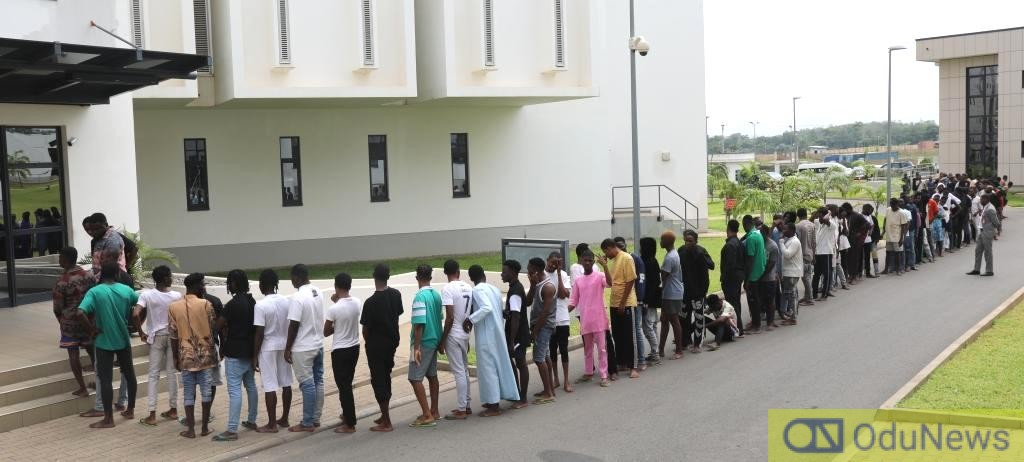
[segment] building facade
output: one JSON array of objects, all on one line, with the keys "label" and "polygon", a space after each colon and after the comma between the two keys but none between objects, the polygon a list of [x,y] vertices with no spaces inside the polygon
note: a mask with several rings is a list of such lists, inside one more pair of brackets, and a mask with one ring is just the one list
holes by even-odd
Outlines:
[{"label": "building facade", "polygon": [[[498,250],[501,237],[559,238],[593,242],[610,234],[612,187],[631,184],[628,3],[570,0],[88,0],[110,9],[113,30],[149,49],[166,52],[209,54],[213,61],[193,80],[168,80],[111,101],[112,119],[88,137],[98,144],[86,167],[68,169],[73,184],[125,180],[116,196],[84,193],[71,201],[72,210],[105,211],[114,224],[141,230],[148,244],[175,252],[187,271],[465,253]],[[653,45],[649,56],[637,58],[641,184],[666,185],[699,207],[702,221],[706,216],[706,153],[702,119],[705,111],[702,2],[649,0],[637,2],[637,31]],[[79,9],[70,2],[16,0],[33,8]],[[22,123],[59,125],[71,122],[41,118]],[[75,244],[85,245],[79,233],[69,229]],[[122,143],[114,153],[102,141]]]},{"label": "building facade", "polygon": [[1007,176],[1018,185],[1024,178],[1024,81],[1024,27],[1018,28],[917,39],[917,60],[936,63],[939,68],[940,86],[940,101],[939,168],[946,172],[965,172],[973,176]]}]

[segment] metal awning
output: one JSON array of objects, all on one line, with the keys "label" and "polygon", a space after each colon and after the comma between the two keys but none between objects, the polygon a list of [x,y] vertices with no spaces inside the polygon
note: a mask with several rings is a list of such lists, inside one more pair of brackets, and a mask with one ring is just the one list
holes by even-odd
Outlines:
[{"label": "metal awning", "polygon": [[210,64],[208,56],[134,49],[4,38],[0,38],[0,103],[59,104],[86,105],[107,104],[111,96],[156,84],[167,79],[196,79],[195,71]]}]

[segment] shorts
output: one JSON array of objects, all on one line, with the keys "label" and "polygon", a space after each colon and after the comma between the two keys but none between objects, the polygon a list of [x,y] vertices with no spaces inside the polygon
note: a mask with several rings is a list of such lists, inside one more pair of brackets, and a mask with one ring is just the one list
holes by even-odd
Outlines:
[{"label": "shorts", "polygon": [[87,337],[83,338],[79,337],[72,337],[61,335],[59,343],[59,347],[63,349],[76,350],[82,347],[89,347],[89,338]]},{"label": "shorts", "polygon": [[554,327],[550,327],[545,325],[539,329],[539,333],[534,340],[533,353],[533,359],[535,363],[541,363],[546,362],[550,354],[550,342],[554,332]]},{"label": "shorts", "polygon": [[408,376],[408,380],[412,382],[418,382],[422,381],[424,377],[437,377],[437,354],[436,347],[429,347],[421,346],[421,360],[419,364],[416,363],[413,354],[410,354]]},{"label": "shorts", "polygon": [[223,386],[222,371],[222,361],[218,360],[217,364],[213,368],[209,369],[208,368],[209,374],[210,387]]},{"label": "shorts", "polygon": [[293,382],[293,374],[291,365],[284,360],[284,350],[272,350],[259,352],[259,361],[260,375],[264,392],[275,392],[282,388],[290,388]]},{"label": "shorts", "polygon": [[683,310],[684,300],[667,300],[663,300],[662,307],[662,314],[665,316],[676,315],[680,315]]},{"label": "shorts", "polygon": [[181,375],[183,387],[184,401],[184,406],[194,406],[196,395],[195,387],[199,386],[201,399],[203,403],[208,403],[212,401],[212,396],[210,379],[211,377],[209,373],[211,369],[196,371],[182,371]]},{"label": "shorts", "polygon": [[570,329],[570,325],[566,325],[562,326],[556,326],[550,341],[550,357],[553,361],[560,355],[563,362],[568,362],[569,355],[568,344]]}]

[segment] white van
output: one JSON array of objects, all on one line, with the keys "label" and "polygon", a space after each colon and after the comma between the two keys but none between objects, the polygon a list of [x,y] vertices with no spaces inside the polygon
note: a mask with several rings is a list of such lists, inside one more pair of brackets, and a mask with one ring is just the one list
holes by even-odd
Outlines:
[{"label": "white van", "polygon": [[821,162],[819,163],[808,163],[800,164],[797,169],[798,173],[806,171],[812,171],[819,174],[826,172],[833,167],[839,167],[842,171],[848,175],[852,174],[853,170],[837,162]]}]

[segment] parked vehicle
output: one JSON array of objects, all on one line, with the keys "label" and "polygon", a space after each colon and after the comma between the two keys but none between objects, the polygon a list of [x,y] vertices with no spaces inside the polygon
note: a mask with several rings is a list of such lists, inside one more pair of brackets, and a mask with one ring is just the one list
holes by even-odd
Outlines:
[{"label": "parked vehicle", "polygon": [[810,163],[800,164],[797,169],[798,172],[812,171],[817,174],[821,174],[826,172],[833,167],[837,167],[843,170],[848,175],[852,174],[853,170],[837,162],[822,162],[818,163]]},{"label": "parked vehicle", "polygon": [[[905,173],[909,175],[914,173],[915,169],[915,165],[912,161],[905,160],[901,161],[895,161],[891,162],[891,169],[894,175],[901,175]],[[890,163],[886,163],[878,167],[879,175],[884,176],[889,169]]]}]

